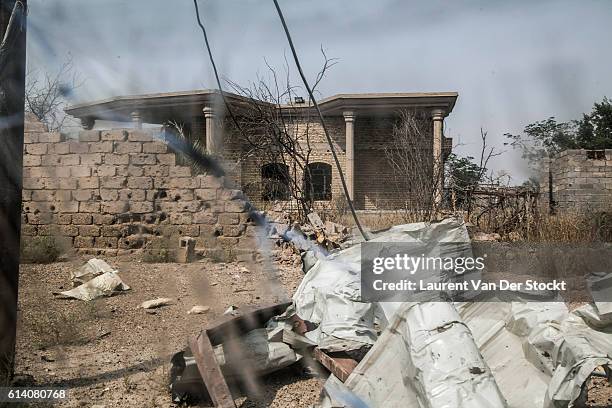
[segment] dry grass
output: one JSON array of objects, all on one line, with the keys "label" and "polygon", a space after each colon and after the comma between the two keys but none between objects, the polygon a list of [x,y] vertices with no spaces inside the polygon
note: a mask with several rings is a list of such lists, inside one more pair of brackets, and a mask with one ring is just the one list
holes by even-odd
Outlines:
[{"label": "dry grass", "polygon": [[[478,220],[474,216],[469,217],[464,213],[458,213],[454,215],[463,216],[466,222],[475,226],[476,230],[488,233],[499,233],[504,241],[520,241],[550,243],[571,243],[612,242],[612,211],[586,212],[567,212],[556,215],[536,213],[529,217],[514,219],[501,211],[493,212],[486,217]],[[381,212],[363,213],[358,214],[359,219],[363,226],[372,231],[383,230],[395,225],[423,221],[428,219],[427,215],[414,212],[398,211],[379,211]],[[320,214],[322,219],[339,223],[348,226],[353,226],[354,222],[350,214],[344,214],[333,211]]]},{"label": "dry grass", "polygon": [[51,263],[57,261],[62,252],[62,246],[59,241],[55,236],[37,236],[33,237],[29,237],[21,240],[21,250],[20,259],[21,263]]}]

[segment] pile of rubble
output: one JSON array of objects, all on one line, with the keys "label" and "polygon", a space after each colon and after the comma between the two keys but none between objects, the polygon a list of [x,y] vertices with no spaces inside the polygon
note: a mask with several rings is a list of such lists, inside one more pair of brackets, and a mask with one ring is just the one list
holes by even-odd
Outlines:
[{"label": "pile of rubble", "polygon": [[352,236],[348,227],[329,221],[323,222],[318,214],[313,212],[308,215],[308,223],[304,223],[292,222],[288,215],[281,215],[268,222],[267,235],[272,242],[273,254],[276,260],[283,264],[293,265],[297,266],[301,264],[306,252],[316,247],[317,250],[321,250],[326,253],[341,248],[345,247],[350,244],[349,240]]}]

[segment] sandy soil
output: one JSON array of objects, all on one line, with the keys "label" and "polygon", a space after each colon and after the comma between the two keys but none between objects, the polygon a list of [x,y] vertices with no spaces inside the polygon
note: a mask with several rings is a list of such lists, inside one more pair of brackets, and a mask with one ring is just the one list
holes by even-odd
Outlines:
[{"label": "sandy soil", "polygon": [[[148,264],[129,259],[105,259],[120,272],[120,277],[133,289],[123,294],[90,302],[54,298],[52,292],[71,288],[70,271],[80,267],[88,258],[81,258],[47,265],[22,265],[19,300],[20,313],[16,368],[17,373],[32,375],[39,385],[66,387],[70,389],[70,398],[57,406],[71,407],[172,407],[168,386],[169,360],[171,355],[185,347],[187,338],[218,317],[230,306],[271,303],[287,299],[295,290],[303,276],[299,267],[277,266],[277,276],[269,276],[253,264],[231,264],[215,263],[205,260],[191,264]],[[237,406],[243,408],[278,407],[308,407],[318,401],[322,380],[306,376],[299,367],[292,367],[268,376],[262,381],[260,399],[242,397],[236,400]],[[612,388],[603,378],[589,380],[587,407],[612,407]],[[138,307],[142,301],[168,296],[175,300],[175,304],[161,308],[151,314]],[[210,306],[209,313],[198,315],[186,314],[195,305]]]},{"label": "sandy soil", "polygon": [[[22,265],[19,300],[20,313],[16,368],[18,373],[32,375],[38,384],[61,386],[70,388],[70,398],[58,406],[151,407],[172,407],[168,386],[169,359],[172,354],[184,348],[188,337],[219,316],[231,305],[239,306],[276,302],[287,298],[296,288],[303,275],[299,268],[283,267],[278,279],[268,276],[253,265],[212,263],[206,260],[191,264],[147,264],[128,259],[105,259],[120,272],[120,277],[133,289],[122,294],[88,303],[76,300],[56,299],[51,292],[70,289],[70,272],[84,263],[85,258],[47,265]],[[322,381],[305,376],[300,369],[291,368],[264,378],[260,400],[241,398],[236,401],[238,407],[306,407],[318,401]],[[157,309],[152,315],[139,308],[141,302],[160,297],[175,298],[175,304]],[[190,315],[186,313],[195,305],[205,305],[211,307],[207,314]]]}]

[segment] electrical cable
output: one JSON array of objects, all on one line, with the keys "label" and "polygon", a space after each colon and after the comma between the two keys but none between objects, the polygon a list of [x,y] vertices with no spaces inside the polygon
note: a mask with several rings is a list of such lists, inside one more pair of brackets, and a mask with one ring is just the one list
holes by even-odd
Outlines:
[{"label": "electrical cable", "polygon": [[317,112],[328,144],[336,165],[340,178],[344,194],[348,203],[353,218],[358,229],[365,241],[369,240],[359,221],[349,194],[345,179],[334,147],[318,104],[304,74],[300,63],[289,31],[281,9],[277,0],[273,0],[280,19],[284,29],[294,60],[303,83],[309,95],[309,97]]}]

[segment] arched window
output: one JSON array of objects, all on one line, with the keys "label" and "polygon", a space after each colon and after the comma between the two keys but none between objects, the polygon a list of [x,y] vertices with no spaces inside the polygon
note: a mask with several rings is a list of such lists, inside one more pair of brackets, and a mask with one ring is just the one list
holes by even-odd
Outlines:
[{"label": "arched window", "polygon": [[304,175],[304,190],[307,197],[312,200],[324,200],[329,201],[332,197],[332,193],[331,189],[332,183],[332,172],[331,165],[326,163],[316,162],[308,165]]},{"label": "arched window", "polygon": [[287,200],[290,198],[289,182],[289,170],[287,165],[280,163],[269,163],[261,167],[262,191],[262,198],[264,201]]}]

